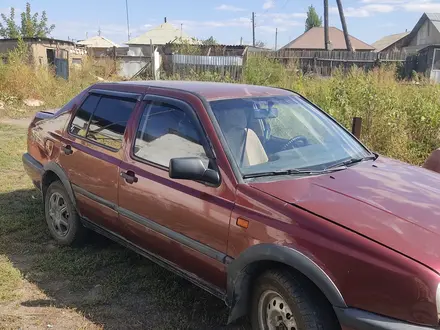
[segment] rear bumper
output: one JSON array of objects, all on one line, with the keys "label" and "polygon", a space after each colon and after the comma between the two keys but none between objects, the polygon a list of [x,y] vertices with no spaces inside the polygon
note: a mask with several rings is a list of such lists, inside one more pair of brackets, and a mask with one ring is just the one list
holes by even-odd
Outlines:
[{"label": "rear bumper", "polygon": [[22,157],[23,165],[26,172],[33,182],[36,187],[41,190],[41,182],[44,171],[43,165],[34,158],[28,153],[24,153]]},{"label": "rear bumper", "polygon": [[403,322],[398,320],[385,317],[375,314],[352,308],[339,308],[335,307],[334,309],[341,325],[343,330],[430,330],[439,329],[439,327],[429,327],[416,325]]}]

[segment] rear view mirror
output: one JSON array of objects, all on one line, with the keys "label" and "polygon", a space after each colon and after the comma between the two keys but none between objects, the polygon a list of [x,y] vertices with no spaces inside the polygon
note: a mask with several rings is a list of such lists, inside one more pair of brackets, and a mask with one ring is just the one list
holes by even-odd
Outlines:
[{"label": "rear view mirror", "polygon": [[216,185],[220,183],[220,177],[218,172],[214,170],[207,168],[203,162],[202,158],[192,157],[186,157],[184,158],[175,158],[170,160],[169,169],[169,174],[170,178],[177,179],[191,180],[196,181],[200,181]]},{"label": "rear view mirror", "polygon": [[257,119],[261,119],[274,118],[278,117],[278,109],[276,108],[270,108],[270,110],[268,109],[255,109],[254,112],[254,118]]}]

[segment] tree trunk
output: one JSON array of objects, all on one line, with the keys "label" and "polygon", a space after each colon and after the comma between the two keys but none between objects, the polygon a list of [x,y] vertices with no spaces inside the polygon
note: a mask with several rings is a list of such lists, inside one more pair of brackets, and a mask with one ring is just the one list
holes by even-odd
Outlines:
[{"label": "tree trunk", "polygon": [[336,0],[337,2],[339,12],[341,21],[341,23],[343,30],[347,48],[349,51],[353,51],[353,48],[350,40],[349,37],[347,26],[344,13],[342,4],[342,0]]},{"label": "tree trunk", "polygon": [[325,45],[325,50],[328,51],[329,49],[329,42],[330,44],[329,35],[329,26],[328,7],[328,0],[324,0],[324,27]]}]

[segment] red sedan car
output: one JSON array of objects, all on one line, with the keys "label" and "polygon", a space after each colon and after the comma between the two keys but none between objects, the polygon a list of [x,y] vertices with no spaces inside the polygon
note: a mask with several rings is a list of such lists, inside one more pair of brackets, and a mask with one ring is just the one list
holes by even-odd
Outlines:
[{"label": "red sedan car", "polygon": [[159,82],[100,83],[88,88],[54,114],[38,113],[28,129],[28,151],[23,157],[24,166],[35,185],[42,191],[47,223],[54,240],[64,245],[81,242],[90,228],[130,248],[177,273],[222,299],[230,308],[230,323],[249,313],[253,329],[287,329],[291,330],[334,329],[356,330],[373,329],[439,329],[440,301],[440,178],[438,174],[377,155],[370,151],[333,119],[303,97],[288,90],[256,86],[195,82]]}]

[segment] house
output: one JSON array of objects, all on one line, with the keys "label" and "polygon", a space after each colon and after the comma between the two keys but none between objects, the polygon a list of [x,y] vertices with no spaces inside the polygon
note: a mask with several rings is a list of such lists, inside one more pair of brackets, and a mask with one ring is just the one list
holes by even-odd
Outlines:
[{"label": "house", "polygon": [[[314,50],[318,51],[325,50],[325,46],[324,27],[314,27],[303,34],[283,47],[281,49],[304,50]],[[329,27],[329,37],[331,45],[331,50],[347,50],[346,44],[343,31],[335,27]],[[354,37],[349,36],[351,42],[354,50],[361,52],[361,51],[370,52],[374,50],[374,47]]]},{"label": "house", "polygon": [[85,39],[87,40],[78,41],[77,44],[86,47],[88,51],[88,54],[94,57],[96,57],[107,56],[109,52],[114,47],[119,47],[119,45],[108,39],[100,35]]},{"label": "house", "polygon": [[440,13],[424,13],[408,36],[407,36],[404,49],[410,53],[414,53],[426,47],[431,45],[440,44]]},{"label": "house", "polygon": [[128,41],[126,44],[130,46],[135,45],[150,45],[150,43],[157,46],[162,46],[176,41],[189,43],[190,44],[196,44],[198,43],[195,38],[193,38],[186,34],[185,32],[171,24],[166,22],[165,18],[165,22],[139,36]]},{"label": "house", "polygon": [[375,52],[393,52],[402,50],[403,46],[405,45],[406,39],[406,38],[409,34],[409,32],[403,32],[405,33],[400,33],[386,36],[373,43],[372,45],[375,49]]},{"label": "house", "polygon": [[[22,38],[23,42],[28,46],[31,55],[31,59],[35,65],[55,65],[55,58],[69,59],[70,64],[80,64],[88,52],[82,47],[77,47],[75,43],[69,41],[47,38]],[[6,60],[8,52],[14,50],[18,45],[18,39],[0,39],[0,57],[5,60]]]}]

